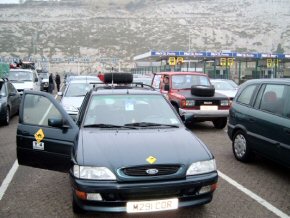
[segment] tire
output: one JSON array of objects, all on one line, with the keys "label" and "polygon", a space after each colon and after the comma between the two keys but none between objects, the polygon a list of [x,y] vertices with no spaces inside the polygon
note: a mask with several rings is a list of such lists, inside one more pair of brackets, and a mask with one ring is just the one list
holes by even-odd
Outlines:
[{"label": "tire", "polygon": [[191,89],[191,94],[196,96],[205,97],[210,97],[214,96],[215,92],[215,90],[214,86],[206,86],[199,85],[195,86],[192,86]]},{"label": "tire", "polygon": [[225,128],[225,127],[227,124],[227,118],[219,118],[217,119],[212,121],[215,128],[217,129],[221,129]]},{"label": "tire", "polygon": [[247,162],[251,161],[253,156],[247,138],[246,134],[242,130],[238,130],[234,135],[232,142],[232,146],[234,155],[237,160],[243,162]]},{"label": "tire", "polygon": [[132,83],[133,81],[133,75],[130,73],[107,73],[105,74],[104,75],[104,83],[112,83],[113,80],[113,83]]},{"label": "tire", "polygon": [[10,121],[10,115],[11,117],[10,112],[9,106],[8,108],[7,106],[6,111],[1,121],[1,124],[5,125],[9,125]]}]

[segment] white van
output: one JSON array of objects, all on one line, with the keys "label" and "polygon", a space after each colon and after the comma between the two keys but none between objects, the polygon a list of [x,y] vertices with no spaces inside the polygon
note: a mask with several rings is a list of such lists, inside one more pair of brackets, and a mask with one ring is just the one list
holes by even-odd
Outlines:
[{"label": "white van", "polygon": [[10,71],[8,77],[8,78],[21,95],[22,95],[24,90],[29,90],[40,91],[40,83],[37,72],[35,70],[27,69],[10,69]]}]

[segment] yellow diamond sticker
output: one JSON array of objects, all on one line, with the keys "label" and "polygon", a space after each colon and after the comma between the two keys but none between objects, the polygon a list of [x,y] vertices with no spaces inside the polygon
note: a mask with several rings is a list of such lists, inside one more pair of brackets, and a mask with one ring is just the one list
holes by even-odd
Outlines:
[{"label": "yellow diamond sticker", "polygon": [[151,164],[155,163],[157,159],[155,157],[151,156],[147,158],[146,161]]},{"label": "yellow diamond sticker", "polygon": [[44,133],[42,129],[40,129],[34,134],[36,141],[37,139],[38,144],[42,139],[43,141],[44,136],[45,137]]}]

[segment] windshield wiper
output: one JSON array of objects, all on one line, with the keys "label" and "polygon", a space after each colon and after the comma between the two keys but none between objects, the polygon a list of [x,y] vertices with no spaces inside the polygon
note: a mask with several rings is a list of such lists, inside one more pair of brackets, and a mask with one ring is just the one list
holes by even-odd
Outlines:
[{"label": "windshield wiper", "polygon": [[110,124],[106,124],[100,123],[102,124],[90,124],[82,126],[84,127],[89,127],[104,128],[123,128],[132,129],[136,129],[135,127],[131,126],[114,125]]},{"label": "windshield wiper", "polygon": [[85,96],[85,94],[81,94],[79,95],[67,96],[65,97],[81,97]]},{"label": "windshield wiper", "polygon": [[130,123],[123,125],[126,126],[141,127],[166,127],[175,128],[179,128],[179,126],[178,125],[168,124],[153,123],[149,122],[136,122],[134,123]]}]

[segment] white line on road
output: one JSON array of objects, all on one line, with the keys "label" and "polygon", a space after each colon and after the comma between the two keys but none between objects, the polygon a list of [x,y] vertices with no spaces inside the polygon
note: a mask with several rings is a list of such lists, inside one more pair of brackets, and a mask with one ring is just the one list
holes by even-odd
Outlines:
[{"label": "white line on road", "polygon": [[14,175],[17,170],[19,165],[18,166],[18,161],[16,160],[13,165],[9,172],[3,181],[0,188],[0,200],[1,202],[3,195],[4,197],[5,192],[7,189],[14,176]]},{"label": "white line on road", "polygon": [[286,214],[268,202],[251,191],[235,181],[226,175],[219,171],[218,172],[219,176],[238,189],[253,199],[266,208],[270,211],[277,215],[278,216],[284,218],[290,218],[290,216]]},{"label": "white line on road", "polygon": [[[0,189],[0,201],[1,201],[5,193],[13,178],[19,166],[18,162],[16,159],[12,167],[9,171],[2,183]],[[56,100],[57,96],[57,94],[55,97]]]}]

